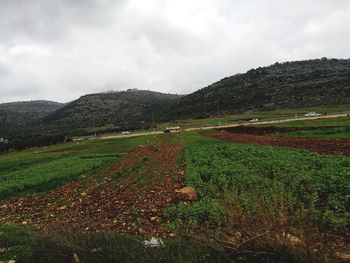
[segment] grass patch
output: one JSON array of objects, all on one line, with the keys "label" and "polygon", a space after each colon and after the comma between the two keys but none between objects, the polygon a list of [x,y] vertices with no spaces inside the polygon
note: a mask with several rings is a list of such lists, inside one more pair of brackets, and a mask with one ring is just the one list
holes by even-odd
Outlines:
[{"label": "grass patch", "polygon": [[345,126],[349,127],[350,125],[350,119],[346,117],[341,117],[343,118],[337,118],[319,119],[315,119],[295,121],[279,123],[272,124],[273,126],[282,127],[318,127],[331,126],[329,127],[335,126],[339,127],[340,126]]},{"label": "grass patch", "polygon": [[29,149],[24,151],[0,155],[0,200],[16,196],[20,196],[33,193],[46,192],[77,178],[82,174],[86,173],[106,164],[106,163],[118,161],[127,152],[142,144],[147,145],[153,143],[156,138],[153,136],[142,136],[133,138],[122,138],[106,140],[96,140],[77,142],[38,148]]},{"label": "grass patch", "polygon": [[117,160],[117,157],[107,156],[100,156],[94,155],[93,157],[89,156],[71,157],[64,158],[52,161],[45,164],[39,164],[17,171],[9,172],[0,176],[0,199],[2,199],[35,192],[45,192],[74,179],[75,179],[80,175],[96,168],[104,164],[104,163]]},{"label": "grass patch", "polygon": [[77,262],[77,258],[81,262],[87,263],[110,262],[174,262],[230,262],[224,255],[207,244],[195,243],[188,241],[180,241],[176,240],[170,241],[164,240],[164,245],[156,248],[145,247],[142,240],[135,237],[124,235],[101,233],[85,233],[76,231],[62,230],[46,232],[40,232],[34,233],[27,229],[16,227],[0,227],[0,247],[7,248],[6,253],[0,253],[0,260],[16,259],[19,263],[23,262],[28,263],[61,262]]},{"label": "grass patch", "polygon": [[289,136],[301,137],[320,138],[350,138],[350,126],[346,127],[328,128],[324,128],[309,130],[304,130],[289,132],[284,134],[284,135]]}]

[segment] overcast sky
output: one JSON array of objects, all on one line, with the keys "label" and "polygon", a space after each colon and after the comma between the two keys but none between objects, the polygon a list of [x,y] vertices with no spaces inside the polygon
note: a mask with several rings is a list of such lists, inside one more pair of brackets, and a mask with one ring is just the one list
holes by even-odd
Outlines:
[{"label": "overcast sky", "polygon": [[164,92],[186,94],[208,85],[224,77],[276,62],[325,57],[350,58],[350,0],[132,0],[0,0],[0,102],[23,100],[45,99],[66,102],[77,98],[84,94],[112,90],[124,90],[130,88],[147,89]]}]

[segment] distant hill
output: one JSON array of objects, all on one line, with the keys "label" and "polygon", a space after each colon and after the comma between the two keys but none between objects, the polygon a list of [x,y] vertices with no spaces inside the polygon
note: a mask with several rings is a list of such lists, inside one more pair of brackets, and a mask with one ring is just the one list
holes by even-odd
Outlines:
[{"label": "distant hill", "polygon": [[211,85],[182,98],[172,114],[172,118],[193,118],[204,117],[229,113],[251,111],[260,111],[285,108],[297,108],[313,106],[330,105],[341,105],[350,104],[350,60],[326,59],[326,58],[321,59],[291,62],[279,63],[266,67],[261,67],[250,70],[243,74],[237,74],[233,76],[225,78]]},{"label": "distant hill", "polygon": [[121,129],[133,126],[141,127],[146,123],[151,124],[153,120],[157,122],[169,119],[168,114],[174,107],[182,96],[143,90],[129,90],[126,91],[102,93],[86,95],[68,104],[44,118],[44,122],[50,126],[71,127],[75,128],[80,127],[96,127],[110,125],[121,127]]},{"label": "distant hill", "polygon": [[23,125],[32,124],[42,118],[64,106],[64,104],[50,101],[39,100],[37,101],[26,101],[20,102],[4,103],[0,104],[0,128],[5,126],[12,125]]},{"label": "distant hill", "polygon": [[191,94],[185,96],[141,90],[132,90],[84,95],[76,100],[66,104],[44,101],[21,102],[0,104],[0,136],[13,137],[16,133],[25,134],[49,134],[58,133],[71,135],[89,132],[84,128],[103,127],[113,130],[148,128],[159,122],[187,118],[196,118],[227,114],[289,108],[299,108],[321,106],[350,105],[350,60],[326,59],[321,59],[279,63],[270,66],[253,69],[243,74],[237,74],[223,79]]}]

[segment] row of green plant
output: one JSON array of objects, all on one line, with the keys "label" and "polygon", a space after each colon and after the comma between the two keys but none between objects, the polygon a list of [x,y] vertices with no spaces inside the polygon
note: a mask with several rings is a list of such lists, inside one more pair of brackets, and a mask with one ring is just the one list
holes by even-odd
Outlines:
[{"label": "row of green plant", "polygon": [[[288,258],[298,257],[297,262],[328,262],[334,255],[334,241],[331,237],[334,233],[342,236],[350,230],[350,157],[321,155],[301,150],[295,150],[265,146],[235,144],[209,139],[193,134],[188,134],[182,138],[185,143],[184,157],[186,164],[186,184],[195,188],[201,198],[196,202],[180,202],[165,209],[164,214],[168,222],[167,227],[186,233],[193,231],[203,233],[206,238],[213,238],[215,245],[233,249],[245,249],[255,251],[266,251],[266,247],[272,248],[274,255],[279,254],[275,250],[283,249],[282,254],[286,263]],[[297,237],[298,246],[290,242],[289,236]],[[317,259],[306,261],[307,256]],[[318,250],[317,255],[312,252]]]},{"label": "row of green plant", "polygon": [[0,155],[0,199],[33,192],[53,189],[55,187],[76,178],[81,174],[94,169],[110,161],[116,161],[127,152],[141,145],[148,145],[154,141],[154,136],[139,136],[141,137],[116,139],[108,140],[97,140],[74,142],[58,145],[30,149],[18,152],[14,152]]},{"label": "row of green plant", "polygon": [[186,183],[196,188],[201,197],[201,201],[208,206],[208,201],[221,203],[221,198],[225,195],[238,201],[245,210],[253,213],[263,209],[267,210],[272,213],[277,213],[283,202],[289,215],[295,215],[300,212],[311,214],[319,226],[331,226],[334,230],[349,227],[350,217],[350,158],[337,156],[325,156],[305,151],[293,150],[263,146],[233,144],[223,142],[207,141],[205,142],[196,142],[188,146],[185,151],[186,165]]},{"label": "row of green plant", "polygon": [[88,156],[70,157],[63,158],[42,164],[42,163],[25,169],[0,175],[0,199],[2,199],[26,193],[39,192],[47,191],[74,179],[80,175],[96,168],[107,162],[114,160],[117,160],[118,155],[110,156],[112,155],[86,155]]}]

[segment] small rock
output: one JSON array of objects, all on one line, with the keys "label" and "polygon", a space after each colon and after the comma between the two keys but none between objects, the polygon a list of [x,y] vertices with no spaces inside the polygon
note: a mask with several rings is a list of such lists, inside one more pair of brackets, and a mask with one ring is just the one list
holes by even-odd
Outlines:
[{"label": "small rock", "polygon": [[194,188],[188,186],[176,191],[177,197],[180,201],[196,201],[198,200],[198,196],[197,193]]},{"label": "small rock", "polygon": [[281,241],[290,245],[295,246],[299,246],[304,244],[304,242],[302,240],[295,236],[291,234],[287,233],[282,233],[282,235],[277,235],[277,238]]},{"label": "small rock", "polygon": [[23,221],[22,224],[23,225],[27,225],[29,223],[27,221]]},{"label": "small rock", "polygon": [[146,232],[141,226],[138,230],[139,233],[141,234],[145,234]]},{"label": "small rock", "polygon": [[79,194],[83,197],[87,196],[87,193],[85,192],[83,192]]},{"label": "small rock", "polygon": [[170,233],[169,236],[171,238],[173,238],[177,235],[174,233]]},{"label": "small rock", "polygon": [[345,262],[350,262],[350,254],[341,253],[337,252],[336,255],[338,259],[339,260]]},{"label": "small rock", "polygon": [[151,217],[151,219],[149,220],[154,221],[155,221],[159,218],[155,216],[156,217]]},{"label": "small rock", "polygon": [[63,206],[62,206],[58,209],[60,210],[64,210],[68,207],[65,205]]},{"label": "small rock", "polygon": [[7,209],[9,207],[5,204],[0,207],[2,209]]},{"label": "small rock", "polygon": [[171,203],[172,202],[172,198],[171,197],[167,197],[169,198],[166,198],[165,202],[167,203]]},{"label": "small rock", "polygon": [[80,263],[81,262],[77,254],[75,253],[74,252],[73,257],[75,263]]},{"label": "small rock", "polygon": [[146,247],[157,247],[164,246],[164,243],[162,239],[153,237],[149,240],[146,240],[143,242]]}]

